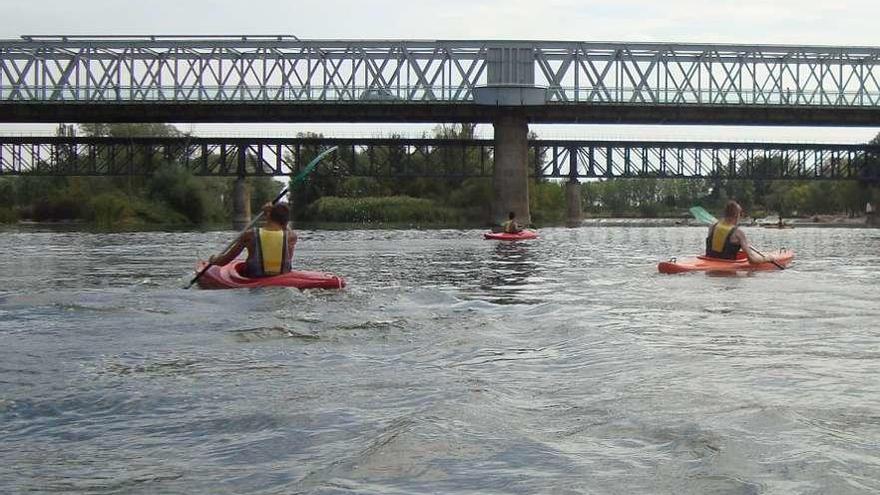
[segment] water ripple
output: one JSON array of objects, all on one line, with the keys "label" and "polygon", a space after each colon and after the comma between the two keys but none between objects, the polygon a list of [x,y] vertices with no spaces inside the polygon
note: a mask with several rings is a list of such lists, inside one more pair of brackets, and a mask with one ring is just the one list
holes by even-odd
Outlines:
[{"label": "water ripple", "polygon": [[22,254],[1,259],[0,322],[0,486],[5,492],[126,493],[868,493],[880,491],[880,364],[877,291],[880,274],[875,231],[855,229],[750,230],[755,243],[768,249],[786,244],[799,254],[791,269],[742,277],[666,276],[656,273],[657,261],[694,253],[703,242],[704,228],[585,227],[577,229],[543,229],[539,240],[521,243],[484,242],[477,230],[403,230],[303,231],[293,262],[302,269],[329,271],[347,277],[349,287],[338,292],[277,289],[226,291],[184,290],[197,254],[206,256],[229,241],[227,232],[84,233],[13,229],[0,237],[0,250]]}]

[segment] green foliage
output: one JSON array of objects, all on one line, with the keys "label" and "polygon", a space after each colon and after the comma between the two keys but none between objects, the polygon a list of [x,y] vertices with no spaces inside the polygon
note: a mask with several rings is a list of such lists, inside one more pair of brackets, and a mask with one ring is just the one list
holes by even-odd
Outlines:
[{"label": "green foliage", "polygon": [[371,196],[372,197],[378,197],[387,195],[390,191],[375,178],[369,177],[346,177],[341,183],[338,190],[339,196],[351,198]]},{"label": "green foliage", "polygon": [[380,223],[444,223],[461,221],[461,214],[452,208],[440,207],[432,200],[401,196],[352,198],[332,197],[328,196],[318,200],[309,207],[306,217],[311,220],[315,220],[327,222]]},{"label": "green foliage", "polygon": [[545,224],[560,223],[565,220],[566,213],[565,184],[560,182],[529,182],[529,207],[533,223]]},{"label": "green foliage", "polygon": [[[695,204],[705,202],[710,193],[709,183],[704,180],[680,179],[634,178],[632,179],[613,179],[589,182],[582,184],[582,201],[588,211],[599,214],[618,216],[639,216],[643,217],[678,216]],[[726,200],[725,192],[722,199]]]},{"label": "green foliage", "polygon": [[0,223],[14,223],[19,220],[19,216],[17,211],[13,208],[4,206],[0,206]]},{"label": "green foliage", "polygon": [[134,213],[127,198],[119,193],[103,193],[91,199],[90,204],[92,217],[94,221],[98,226],[105,227],[109,227],[130,222]]},{"label": "green foliage", "polygon": [[82,218],[85,211],[83,198],[70,195],[66,191],[55,195],[39,199],[32,205],[31,218],[36,221],[50,221],[73,220]]},{"label": "green foliage", "polygon": [[491,204],[493,196],[493,187],[491,179],[487,178],[470,178],[462,181],[459,186],[452,189],[449,193],[446,204],[463,210],[464,214],[470,222],[479,222],[483,221],[491,215]]},{"label": "green foliage", "polygon": [[119,137],[123,138],[136,137],[176,137],[181,136],[184,134],[171,124],[159,123],[140,123],[136,124],[126,123],[87,123],[78,125],[80,133],[86,136],[99,137]]},{"label": "green foliage", "polygon": [[[347,147],[325,158],[303,183],[292,186],[294,218],[326,221],[440,223],[485,221],[489,217],[493,194],[491,178],[462,178],[482,171],[492,161],[491,152],[474,148],[425,149],[423,154],[408,154],[400,147],[392,145],[372,149],[369,154]],[[136,175],[121,177],[98,177],[34,176],[0,177],[0,218],[11,222],[20,217],[41,220],[88,219],[102,225],[225,222],[231,218],[234,179],[194,177],[174,156],[162,157],[134,153],[128,165]],[[780,181],[783,171],[792,167],[781,158],[757,157],[734,164],[738,170],[759,176],[759,180],[730,180],[720,176],[709,179],[671,179],[649,176],[632,179],[593,180],[582,184],[583,206],[591,214],[622,216],[682,216],[695,203],[719,212],[728,199],[736,199],[752,217],[781,212],[784,216],[838,213],[862,214],[867,202],[880,203],[879,188],[855,181]],[[565,219],[565,183],[553,181],[530,182],[530,205],[533,221],[543,224],[560,223]],[[165,124],[83,124],[77,129],[84,135],[121,137],[182,135],[175,127]],[[274,198],[283,186],[270,177],[248,178],[252,212]],[[473,139],[475,125],[439,125],[434,131],[434,138]],[[866,173],[880,166],[876,159],[867,156],[848,159],[835,158],[835,168],[857,167]],[[40,166],[63,173],[70,161],[84,158],[62,152]],[[302,168],[322,150],[307,144],[298,149],[296,158]],[[403,156],[407,156],[405,168],[388,164]],[[59,135],[71,135],[72,126],[59,126]],[[355,163],[354,171],[336,165],[342,161]],[[219,156],[208,156],[209,167],[219,162]],[[430,178],[413,177],[421,173],[437,174]],[[530,148],[529,162],[539,159]],[[251,166],[257,158],[249,155],[245,158]],[[880,145],[880,133],[871,144]]]},{"label": "green foliage", "polygon": [[16,204],[15,191],[15,185],[12,178],[0,178],[0,208],[4,207],[8,208],[13,206]]},{"label": "green foliage", "polygon": [[165,165],[153,176],[148,185],[149,197],[163,202],[170,206],[173,210],[181,214],[191,223],[200,223],[209,220],[209,209],[203,189],[196,178],[187,170],[175,165]]},{"label": "green foliage", "polygon": [[263,205],[272,201],[280,193],[283,186],[280,182],[270,177],[253,177],[247,179],[249,190],[251,211],[259,211]]}]

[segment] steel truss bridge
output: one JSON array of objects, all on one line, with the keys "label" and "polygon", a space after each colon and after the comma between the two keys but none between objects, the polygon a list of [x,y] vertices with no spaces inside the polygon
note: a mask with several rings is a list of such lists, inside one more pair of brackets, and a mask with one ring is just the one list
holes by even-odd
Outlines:
[{"label": "steel truss bridge", "polygon": [[480,88],[538,89],[540,101],[512,103],[532,122],[713,123],[718,124],[880,125],[880,47],[854,47],[530,41],[303,40],[289,36],[24,36],[0,41],[0,122],[146,122],[268,122],[272,121],[325,122],[491,122],[502,103],[480,102]]},{"label": "steel truss bridge", "polygon": [[[391,178],[424,177],[445,178],[492,177],[494,161],[494,140],[432,139],[242,138],[191,138],[0,137],[0,176],[105,176],[150,175],[165,163],[177,163],[198,176],[250,177],[255,176],[290,176],[297,173],[322,149],[332,146],[339,147],[314,174]],[[708,178],[790,180],[843,180],[880,181],[880,146],[861,145],[710,142],[665,142],[533,140],[528,142],[530,175],[535,178],[578,180],[596,178]]]}]

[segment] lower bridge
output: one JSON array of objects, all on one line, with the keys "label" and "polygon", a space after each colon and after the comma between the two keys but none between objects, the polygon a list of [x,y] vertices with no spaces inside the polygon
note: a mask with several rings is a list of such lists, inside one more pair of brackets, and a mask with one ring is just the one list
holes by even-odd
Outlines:
[{"label": "lower bridge", "polygon": [[[30,175],[47,176],[111,176],[150,175],[163,165],[174,163],[199,176],[249,177],[254,176],[290,176],[296,174],[323,149],[333,146],[339,147],[315,173],[367,177],[426,177],[449,178],[493,177],[497,155],[494,141],[483,139],[351,138],[230,138],[192,137],[158,138],[57,137],[0,137],[0,176]],[[611,178],[706,178],[792,180],[846,180],[877,181],[880,177],[880,146],[864,144],[835,144],[645,141],[544,140],[528,140],[527,175],[534,178],[571,180]]]},{"label": "lower bridge", "polygon": [[[185,136],[169,138],[46,137],[0,137],[0,176],[118,176],[149,175],[168,164],[187,168],[196,176],[224,176],[240,178],[260,176],[291,176],[300,172],[317,154],[331,146],[339,147],[313,173],[340,177],[415,178],[432,177],[442,180],[492,177],[494,194],[492,218],[503,218],[509,210],[528,221],[528,179],[566,180],[570,216],[580,214],[580,182],[584,180],[630,178],[784,180],[851,180],[880,184],[880,145],[715,142],[527,140],[518,148],[498,147],[495,140],[474,139],[330,138],[218,138]],[[243,194],[245,187],[235,188]]]}]

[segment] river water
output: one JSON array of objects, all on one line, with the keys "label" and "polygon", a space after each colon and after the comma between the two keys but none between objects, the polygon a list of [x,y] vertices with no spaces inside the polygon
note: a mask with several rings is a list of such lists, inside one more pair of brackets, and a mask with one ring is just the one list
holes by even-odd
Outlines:
[{"label": "river water", "polygon": [[301,231],[295,265],[343,275],[350,285],[342,291],[252,290],[183,290],[195,260],[223,247],[232,233],[117,233],[55,232],[16,228],[0,232],[0,492],[19,493],[622,493],[877,493],[880,481],[880,230],[799,228],[791,230],[746,229],[759,248],[794,248],[798,255],[791,269],[737,277],[657,274],[657,261],[698,252],[706,231],[702,227],[621,227],[543,228],[539,240],[510,244],[482,240],[477,230],[399,230]]}]

